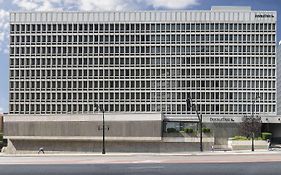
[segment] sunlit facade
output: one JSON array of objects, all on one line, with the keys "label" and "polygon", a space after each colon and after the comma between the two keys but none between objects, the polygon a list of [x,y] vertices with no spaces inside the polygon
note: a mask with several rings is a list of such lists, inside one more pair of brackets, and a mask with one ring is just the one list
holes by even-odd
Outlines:
[{"label": "sunlit facade", "polygon": [[10,114],[88,114],[94,112],[94,103],[100,104],[106,112],[136,113],[157,112],[163,113],[167,118],[175,116],[187,116],[196,112],[187,110],[186,98],[190,95],[201,113],[207,115],[241,115],[252,113],[252,100],[258,96],[262,97],[255,104],[253,109],[257,114],[276,115],[276,12],[270,11],[253,11],[248,7],[214,7],[209,11],[150,11],[128,12],[15,12],[10,15],[11,26],[10,39]]}]

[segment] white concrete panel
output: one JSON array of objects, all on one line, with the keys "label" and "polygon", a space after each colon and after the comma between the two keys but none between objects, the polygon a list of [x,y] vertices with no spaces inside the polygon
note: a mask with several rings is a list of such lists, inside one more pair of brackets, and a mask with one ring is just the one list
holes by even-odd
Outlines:
[{"label": "white concrete panel", "polygon": [[109,21],[109,13],[104,13],[104,21]]},{"label": "white concrete panel", "polygon": [[181,12],[181,21],[184,21],[182,22],[186,21],[186,13],[185,12]]},{"label": "white concrete panel", "polygon": [[63,13],[63,21],[68,21],[68,17],[69,13]]},{"label": "white concrete panel", "polygon": [[78,13],[78,21],[83,21],[83,15],[80,11],[80,13]]},{"label": "white concrete panel", "polygon": [[120,21],[120,12],[115,12],[115,21]]},{"label": "white concrete panel", "polygon": [[62,21],[62,13],[60,12],[61,13],[57,13],[57,21]]},{"label": "white concrete panel", "polygon": [[[38,17],[46,12],[36,12],[37,17],[28,18],[24,19],[18,16],[24,15],[24,13],[16,13],[13,21],[32,22],[42,22],[47,20],[56,22],[61,21],[79,21],[90,22],[97,21],[95,22],[118,21],[133,21],[131,22],[145,21],[149,22],[156,21],[197,21],[208,22],[210,19],[212,22],[224,20],[225,22],[230,21],[241,21],[243,22],[248,20],[253,22],[258,21],[265,21],[276,22],[276,12],[268,11],[258,11],[250,12],[246,10],[239,11],[234,9],[232,10],[228,10],[203,11],[151,11],[129,12],[82,12],[48,12],[55,16],[50,19],[46,17],[44,21],[42,17]],[[255,14],[264,15],[268,15],[272,14],[275,17],[255,17]],[[63,17],[59,16],[63,14]],[[76,14],[78,17],[75,18]]]},{"label": "white concrete panel", "polygon": [[201,19],[201,13],[196,13],[196,21],[200,21]]},{"label": "white concrete panel", "polygon": [[210,13],[206,13],[206,18],[205,18],[208,22],[210,19]]},{"label": "white concrete panel", "polygon": [[243,21],[249,21],[250,19],[250,13],[248,12],[244,12],[246,13],[242,13],[244,14],[244,18]]},{"label": "white concrete panel", "polygon": [[125,12],[125,16],[124,14],[125,17],[125,21],[130,21],[130,19],[131,13],[129,12]]},{"label": "white concrete panel", "polygon": [[94,16],[93,13],[89,13],[89,21],[93,21],[94,20]]},{"label": "white concrete panel", "polygon": [[238,19],[239,21],[243,21],[244,19],[244,13],[239,12],[238,15]]},{"label": "white concrete panel", "polygon": [[48,22],[52,21],[52,14],[53,13],[49,12],[47,14],[47,20]]},{"label": "white concrete panel", "polygon": [[98,13],[94,13],[94,21],[99,21],[99,14]]},{"label": "white concrete panel", "polygon": [[174,21],[176,20],[176,12],[171,12],[171,20]]},{"label": "white concrete panel", "polygon": [[255,18],[255,14],[257,13],[251,12],[250,13],[250,19],[252,22]]},{"label": "white concrete panel", "polygon": [[10,13],[10,20],[11,22],[15,21],[15,13]]},{"label": "white concrete panel", "polygon": [[196,14],[193,12],[191,12],[191,21],[194,21],[196,17]]},{"label": "white concrete panel", "polygon": [[123,21],[125,20],[125,16],[124,12],[120,12],[120,19],[118,20]]},{"label": "white concrete panel", "polygon": [[233,12],[230,12],[229,20],[232,21],[234,20],[234,16]]},{"label": "white concrete panel", "polygon": [[128,20],[133,21],[135,21],[136,17],[135,18],[136,13],[135,12],[131,12],[130,15],[130,19]]},{"label": "white concrete panel", "polygon": [[140,17],[140,13],[137,12],[135,13],[136,21],[140,21],[141,20]]},{"label": "white concrete panel", "polygon": [[14,20],[16,23],[19,17],[17,16],[20,14],[15,13]]},{"label": "white concrete panel", "polygon": [[213,21],[215,20],[215,14],[216,13],[212,12],[210,14],[210,20]]},{"label": "white concrete panel", "polygon": [[234,21],[238,21],[238,17],[239,19],[238,14],[237,12],[234,12]]},{"label": "white concrete panel", "polygon": [[51,21],[54,21],[52,22],[56,21],[57,15],[56,13],[51,13]]},{"label": "white concrete panel", "polygon": [[145,12],[141,12],[141,21],[145,21]]},{"label": "white concrete panel", "polygon": [[20,20],[21,13],[20,15],[19,13],[16,17],[16,21],[19,22]]},{"label": "white concrete panel", "polygon": [[20,16],[20,21],[25,21],[26,19],[26,13],[22,13]]},{"label": "white concrete panel", "polygon": [[42,13],[41,18],[42,21],[46,21],[47,19],[47,13]]},{"label": "white concrete panel", "polygon": [[219,14],[220,16],[219,12],[215,12],[215,21],[219,21],[220,19],[220,17]]},{"label": "white concrete panel", "polygon": [[229,13],[226,13],[225,11],[224,17],[225,16],[224,18],[227,22],[229,19]]},{"label": "white concrete panel", "polygon": [[181,18],[181,13],[180,12],[176,12],[176,20],[178,21],[182,21]]},{"label": "white concrete panel", "polygon": [[150,21],[150,13],[149,12],[145,12],[145,21]]},{"label": "white concrete panel", "polygon": [[157,21],[161,21],[161,12],[157,13],[156,14],[156,19],[155,20]]},{"label": "white concrete panel", "polygon": [[171,14],[167,12],[166,13],[166,19],[167,21],[171,21]]},{"label": "white concrete panel", "polygon": [[74,16],[73,18],[74,14],[72,13],[68,13],[67,17],[67,21],[71,22],[74,21]]},{"label": "white concrete panel", "polygon": [[189,13],[188,12],[184,12],[184,17],[185,15],[184,19],[185,17],[185,22],[188,21],[189,21]]},{"label": "white concrete panel", "polygon": [[36,14],[35,13],[31,13],[31,21],[34,22],[36,21]]},{"label": "white concrete panel", "polygon": [[225,13],[223,12],[218,13],[220,14],[219,20],[224,21],[224,17]]},{"label": "white concrete panel", "polygon": [[88,14],[86,13],[82,13],[82,21],[86,22],[87,20],[88,22]]},{"label": "white concrete panel", "polygon": [[78,13],[74,13],[73,16],[73,21],[77,22],[78,20]]},{"label": "white concrete panel", "polygon": [[202,12],[201,18],[202,16],[202,21],[206,21],[206,15],[207,13],[206,12]]},{"label": "white concrete panel", "polygon": [[150,21],[155,21],[156,18],[155,13],[151,12],[150,13]]}]

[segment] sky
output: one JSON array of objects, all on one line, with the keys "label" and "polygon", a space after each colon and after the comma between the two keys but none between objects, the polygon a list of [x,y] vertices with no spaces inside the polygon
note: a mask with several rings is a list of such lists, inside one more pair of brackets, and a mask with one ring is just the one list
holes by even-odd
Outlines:
[{"label": "sky", "polygon": [[[178,10],[176,9],[185,10],[210,10],[212,6],[251,6],[253,10],[270,10],[277,11],[277,14],[281,14],[281,0],[0,0],[0,113],[8,112],[8,107],[9,95],[8,93],[9,79],[9,11],[51,11],[55,10],[74,11],[105,11],[114,10],[118,11],[133,10]],[[281,39],[281,30],[278,30],[277,39],[278,43]],[[281,19],[278,22],[278,28],[281,28]]]}]

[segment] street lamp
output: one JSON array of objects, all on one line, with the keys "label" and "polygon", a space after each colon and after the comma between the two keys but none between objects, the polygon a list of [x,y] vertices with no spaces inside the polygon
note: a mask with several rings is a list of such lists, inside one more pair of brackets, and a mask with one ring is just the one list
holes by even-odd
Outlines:
[{"label": "street lamp", "polygon": [[255,135],[254,126],[254,107],[255,103],[259,98],[260,100],[260,96],[257,96],[256,98],[252,100],[252,112],[251,117],[252,131],[252,146],[251,151],[254,151],[254,139]]},{"label": "street lamp", "polygon": [[197,116],[199,120],[200,128],[200,151],[203,152],[202,136],[202,114],[199,114],[197,107],[197,105],[195,104],[193,104],[192,99],[189,95],[188,98],[186,100],[187,105],[188,109],[190,108],[194,108],[196,112]]},{"label": "street lamp", "polygon": [[102,143],[102,154],[105,154],[105,128],[104,113],[104,109],[100,106],[95,103],[94,104],[94,105],[97,111],[99,109],[103,114],[102,129],[102,140],[103,138]]}]

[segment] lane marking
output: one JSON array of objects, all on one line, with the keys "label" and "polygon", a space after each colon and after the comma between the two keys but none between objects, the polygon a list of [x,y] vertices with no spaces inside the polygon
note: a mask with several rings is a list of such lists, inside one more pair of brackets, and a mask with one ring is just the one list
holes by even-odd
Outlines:
[{"label": "lane marking", "polygon": [[133,167],[129,167],[129,169],[138,170],[154,169],[162,169],[165,167],[163,166],[137,166]]}]

